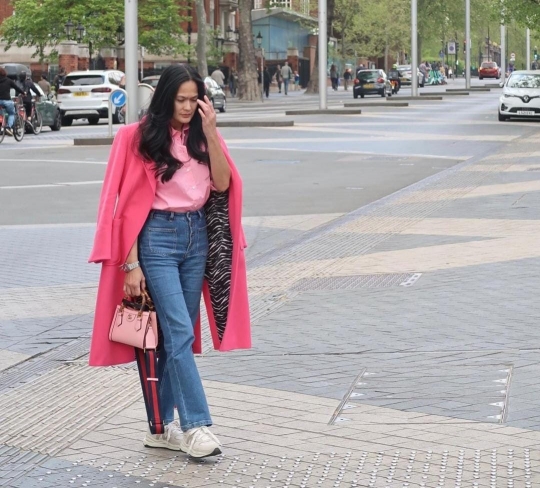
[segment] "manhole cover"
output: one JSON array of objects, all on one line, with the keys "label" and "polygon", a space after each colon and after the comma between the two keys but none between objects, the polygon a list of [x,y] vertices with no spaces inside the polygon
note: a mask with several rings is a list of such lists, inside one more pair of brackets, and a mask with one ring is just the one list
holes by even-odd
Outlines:
[{"label": "manhole cover", "polygon": [[403,273],[401,274],[387,274],[357,275],[334,277],[308,278],[300,280],[293,285],[292,290],[295,291],[335,290],[349,290],[361,288],[384,288],[396,286],[412,286],[420,277],[422,273]]}]

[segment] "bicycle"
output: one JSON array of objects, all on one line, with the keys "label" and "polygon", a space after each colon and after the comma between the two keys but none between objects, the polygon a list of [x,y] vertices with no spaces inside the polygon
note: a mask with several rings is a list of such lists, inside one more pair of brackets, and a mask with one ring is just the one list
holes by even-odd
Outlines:
[{"label": "bicycle", "polygon": [[[16,113],[15,118],[14,124],[12,128],[13,135],[15,139],[19,142],[23,140],[24,134],[24,123],[19,113]],[[5,137],[8,126],[8,118],[9,116],[4,106],[0,106],[0,143],[2,143]]]},{"label": "bicycle", "polygon": [[8,116],[6,109],[2,106],[0,106],[0,143],[2,143],[4,139],[6,133]]},{"label": "bicycle", "polygon": [[26,111],[23,103],[22,102],[22,98],[19,94],[15,105],[16,111],[15,118],[12,130],[13,131],[13,135],[16,141],[20,142],[24,139],[26,124]]},{"label": "bicycle", "polygon": [[31,110],[30,119],[26,118],[25,123],[25,127],[31,130],[34,135],[38,135],[42,131],[43,123],[42,116],[37,109],[35,100],[32,100],[32,106]]}]

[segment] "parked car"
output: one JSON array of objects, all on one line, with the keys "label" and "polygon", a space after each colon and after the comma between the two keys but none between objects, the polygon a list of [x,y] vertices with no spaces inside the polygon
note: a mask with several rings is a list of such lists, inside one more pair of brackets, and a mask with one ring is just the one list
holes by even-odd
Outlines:
[{"label": "parked car", "polygon": [[512,73],[504,86],[502,95],[499,100],[498,117],[499,121],[505,121],[513,117],[526,118],[540,118],[540,72],[532,70],[530,71],[516,71]]},{"label": "parked car", "polygon": [[480,81],[484,78],[491,78],[500,79],[501,75],[501,71],[496,62],[483,62],[480,67],[478,73]]},{"label": "parked car", "polygon": [[[36,103],[36,108],[42,116],[42,126],[49,126],[52,131],[59,131],[62,126],[62,115],[58,103],[55,101],[53,96],[47,97],[42,90],[40,86],[36,83],[36,87],[39,89],[40,101]],[[19,63],[8,63],[0,65],[6,70],[8,77],[16,81],[20,73],[24,72],[30,75],[31,71],[30,67]],[[15,90],[11,90],[11,96],[14,97],[16,96]]]},{"label": "parked car", "polygon": [[[206,77],[204,81],[206,88],[206,94],[209,99],[212,103],[215,109],[217,109],[221,112],[225,112],[227,103],[226,100],[226,95],[221,87],[210,77]],[[142,79],[141,83],[146,84],[155,88],[157,87],[160,78],[159,74],[154,76],[149,76]]]},{"label": "parked car", "polygon": [[156,88],[160,78],[160,75],[155,75],[153,76],[149,76],[145,77],[141,80],[141,84],[146,84],[150,86],[155,89]]},{"label": "parked car", "polygon": [[[397,68],[401,76],[401,85],[412,85],[412,69],[411,65],[398,65]],[[425,86],[426,80],[424,75],[417,67],[418,84],[421,88]]]},{"label": "parked car", "polygon": [[[88,119],[89,124],[94,125],[99,124],[99,118],[108,118],[109,97],[111,92],[117,89],[124,74],[120,71],[114,70],[74,71],[65,77],[64,81],[57,94],[57,100],[62,113],[62,125],[70,126],[75,119]],[[113,106],[113,122],[119,124],[118,109]]]},{"label": "parked car", "polygon": [[367,95],[379,95],[382,97],[392,97],[392,86],[385,72],[379,69],[368,69],[358,68],[355,80],[354,78],[353,95],[355,99],[359,96],[363,98]]},{"label": "parked car", "polygon": [[62,114],[58,104],[52,95],[48,97],[46,96],[40,86],[36,84],[36,86],[40,93],[40,101],[36,101],[36,110],[41,114],[43,126],[49,126],[52,131],[59,131],[62,126]]},{"label": "parked car", "polygon": [[206,77],[204,80],[206,87],[207,96],[213,105],[215,109],[219,109],[220,112],[226,112],[226,96],[223,90],[217,83],[217,82],[210,77]]}]

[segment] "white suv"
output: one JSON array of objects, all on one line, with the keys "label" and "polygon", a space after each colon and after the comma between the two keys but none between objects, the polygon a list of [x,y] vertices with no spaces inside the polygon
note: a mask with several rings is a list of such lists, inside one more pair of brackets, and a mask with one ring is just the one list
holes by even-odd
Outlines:
[{"label": "white suv", "polygon": [[[117,89],[124,75],[121,71],[113,70],[96,70],[94,71],[76,71],[67,75],[57,94],[57,101],[61,109],[63,126],[71,126],[74,119],[88,119],[89,124],[94,125],[99,124],[99,118],[108,118],[108,104],[110,93]],[[113,108],[113,123],[119,123],[117,109]]]}]

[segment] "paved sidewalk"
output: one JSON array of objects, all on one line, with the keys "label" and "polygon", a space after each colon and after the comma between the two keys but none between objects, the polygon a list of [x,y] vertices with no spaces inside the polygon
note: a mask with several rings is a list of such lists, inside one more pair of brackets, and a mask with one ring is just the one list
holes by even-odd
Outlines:
[{"label": "paved sidewalk", "polygon": [[[87,332],[91,317],[88,312],[94,290],[95,270],[82,269],[78,279],[89,288],[74,287],[68,264],[47,284],[48,273],[36,274],[29,267],[16,277],[18,289],[8,286],[0,300],[11,318],[10,329],[2,328],[3,360],[0,376],[0,485],[11,487],[256,487],[532,487],[540,484],[540,369],[538,331],[540,275],[540,166],[537,149],[540,135],[510,142],[502,153],[468,161],[348,215],[272,218],[265,222],[266,228],[295,234],[284,247],[251,255],[249,273],[255,347],[250,351],[219,354],[209,350],[198,361],[211,404],[216,432],[225,445],[225,454],[214,461],[190,462],[183,454],[144,449],[141,440],[146,426],[136,372],[131,366],[92,370],[86,366]],[[71,262],[93,229],[83,226],[72,230],[72,241],[49,239],[51,266],[59,252]],[[48,300],[43,287],[55,285],[58,297],[73,292],[72,310],[39,307]],[[28,248],[14,252],[26,253],[41,235],[37,227],[17,236]],[[44,325],[41,339],[24,335],[36,318]],[[35,310],[21,309],[29,297],[35,298]],[[18,334],[19,342],[7,342]]]}]

